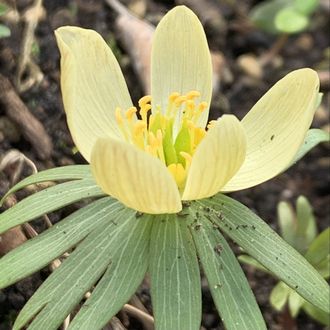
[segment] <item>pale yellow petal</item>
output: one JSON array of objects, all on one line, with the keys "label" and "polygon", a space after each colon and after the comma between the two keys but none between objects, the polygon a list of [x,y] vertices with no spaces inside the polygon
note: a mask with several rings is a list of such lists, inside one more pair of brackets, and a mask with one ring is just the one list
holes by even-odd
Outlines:
[{"label": "pale yellow petal", "polygon": [[74,27],[61,27],[55,31],[57,41],[61,55],[61,85],[64,107],[66,112],[68,124],[73,139],[80,152],[89,162],[91,150],[96,140],[100,137],[110,136],[119,138],[121,137],[114,113],[116,107],[129,108],[132,104],[123,75],[117,61],[112,52],[100,35],[95,31]]},{"label": "pale yellow petal", "polygon": [[[178,6],[167,13],[160,22],[156,29],[153,41],[151,59],[151,89],[153,112],[159,104],[164,112],[168,103],[168,97],[173,92],[178,92],[184,94],[195,89],[201,93],[200,100],[210,103],[212,90],[212,74],[211,59],[205,34],[202,26],[196,15],[189,9],[184,6]],[[198,123],[198,126],[205,127],[208,117],[208,106],[201,116]]]},{"label": "pale yellow petal", "polygon": [[224,115],[210,128],[205,137],[199,145],[193,157],[187,180],[185,189],[182,198],[184,200],[191,200],[205,198],[213,195],[220,191],[223,186],[232,178],[239,169],[245,159],[246,147],[246,138],[241,124],[235,116],[231,115]]},{"label": "pale yellow petal", "polygon": [[290,163],[296,154],[304,139],[306,133],[312,121],[318,96],[319,84],[319,80],[316,72],[310,69],[301,69],[292,72],[279,81],[264,95],[244,118],[242,122],[247,138],[247,151],[246,158],[244,163],[238,172],[227,184],[221,191],[235,191],[254,186],[272,178],[284,170]]},{"label": "pale yellow petal", "polygon": [[158,159],[123,141],[110,138],[104,139],[100,138],[96,143],[92,151],[91,164],[92,172],[98,184],[104,192],[112,196],[120,201],[125,205],[138,211],[151,214],[172,213],[179,212],[182,208],[179,192],[176,184],[173,178],[163,163]]}]

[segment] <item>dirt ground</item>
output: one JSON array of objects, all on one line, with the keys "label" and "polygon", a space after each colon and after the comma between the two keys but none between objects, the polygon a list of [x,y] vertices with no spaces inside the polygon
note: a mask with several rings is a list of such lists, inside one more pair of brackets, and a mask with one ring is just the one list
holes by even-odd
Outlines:
[{"label": "dirt ground", "polygon": [[[122,68],[134,102],[144,95],[141,79],[135,70],[136,58],[131,56],[125,35],[126,31],[121,31],[115,23],[119,13],[102,0],[43,0],[43,10],[35,8],[38,1],[24,0],[8,0],[8,4],[18,11],[4,22],[11,30],[11,37],[0,39],[0,126],[0,161],[10,151],[16,149],[30,159],[39,170],[59,166],[84,162],[83,158],[73,150],[73,144],[67,128],[60,92],[59,54],[53,32],[58,27],[64,25],[76,25],[98,31],[112,47]],[[253,27],[248,20],[247,14],[258,1],[246,0],[202,0],[161,1],[151,0],[125,0],[125,6],[145,21],[155,25],[166,12],[177,4],[185,4],[195,9],[205,28],[210,48],[216,56],[218,82],[215,87],[211,109],[211,120],[225,113],[232,113],[241,118],[265,92],[279,79],[296,68],[309,67],[316,69],[321,76],[321,89],[324,94],[322,104],[315,117],[313,127],[329,129],[329,59],[330,55],[328,26],[330,9],[328,1],[321,1],[320,7],[313,16],[311,26],[305,31],[287,38],[278,54],[270,53],[278,39]],[[236,193],[231,195],[248,206],[277,230],[276,207],[280,200],[294,201],[301,193],[309,199],[314,208],[320,232],[329,225],[330,203],[329,185],[330,175],[329,145],[324,144],[316,147],[297,164],[278,177],[257,187]],[[287,329],[315,330],[324,328],[301,313],[295,321],[291,319],[286,311],[278,313],[271,308],[268,298],[276,280],[249,267],[243,266],[269,328],[274,330]],[[0,292],[0,330],[8,330],[20,309],[50,272],[46,269]],[[205,280],[203,280],[203,328],[209,330],[223,329],[220,322]],[[0,170],[0,197],[11,186],[12,182],[31,173],[30,166],[25,164],[17,179],[12,177],[17,171],[17,161]],[[127,329],[144,329],[137,320],[125,313],[119,313],[119,317]],[[140,300],[150,309],[150,298],[147,285],[142,285],[138,293]],[[76,208],[76,204],[49,216],[55,222]],[[14,112],[24,107],[33,118],[20,116]],[[38,230],[43,230],[44,226],[41,220],[33,223]],[[268,57],[267,64],[260,64]],[[8,101],[9,92],[13,98]]]}]

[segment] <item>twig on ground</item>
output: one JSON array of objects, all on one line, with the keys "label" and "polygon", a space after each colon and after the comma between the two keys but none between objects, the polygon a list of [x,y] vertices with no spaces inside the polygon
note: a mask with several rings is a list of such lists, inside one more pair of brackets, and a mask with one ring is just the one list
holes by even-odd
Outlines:
[{"label": "twig on ground", "polygon": [[[142,303],[140,299],[139,299],[137,295],[133,295],[129,302],[130,304],[131,305],[144,313],[148,315],[149,315],[149,313],[148,311]],[[154,328],[154,323],[152,318],[152,323],[151,324],[150,320],[140,319],[143,324],[145,329],[148,330],[153,330]]]},{"label": "twig on ground", "polygon": [[288,34],[281,34],[272,46],[260,59],[260,64],[263,68],[264,67],[271,62],[274,58],[274,57],[278,55],[285,45],[287,43],[289,36]]},{"label": "twig on ground", "polygon": [[50,157],[52,150],[52,145],[51,140],[40,121],[33,116],[16,92],[14,88],[10,82],[7,78],[0,74],[0,102],[4,105],[7,116],[20,127],[25,138],[31,143],[39,157],[42,159],[47,159]]},{"label": "twig on ground", "polygon": [[[125,49],[131,58],[132,60],[133,66],[138,76],[146,94],[150,94],[150,66],[151,44],[152,37],[155,29],[154,26],[136,17],[120,3],[116,0],[106,0],[107,4],[119,14],[115,22],[115,26],[120,36],[120,39]],[[132,33],[132,31],[137,31],[137,33]]]},{"label": "twig on ground", "polygon": [[122,310],[131,315],[135,317],[140,320],[143,324],[148,324],[148,329],[154,329],[154,318],[148,314],[137,308],[129,304],[125,304],[122,309]]},{"label": "twig on ground", "polygon": [[[31,53],[33,44],[35,38],[34,35],[40,19],[45,16],[45,12],[42,6],[42,0],[35,0],[32,6],[24,13],[23,18],[25,22],[25,25],[21,47],[20,56],[19,54],[15,83],[19,92],[23,92],[27,90],[37,83],[40,83],[43,78],[43,74],[38,66],[34,62],[31,57]],[[23,82],[23,76],[26,71],[28,74],[27,78]]]}]

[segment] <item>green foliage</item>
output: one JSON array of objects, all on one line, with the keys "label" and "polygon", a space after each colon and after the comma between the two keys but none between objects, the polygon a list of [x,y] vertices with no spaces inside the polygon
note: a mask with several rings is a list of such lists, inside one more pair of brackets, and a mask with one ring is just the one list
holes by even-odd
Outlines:
[{"label": "green foliage", "polygon": [[250,17],[252,21],[256,26],[265,31],[272,34],[286,33],[291,34],[300,32],[306,29],[310,23],[311,17],[310,17],[316,10],[319,4],[319,0],[267,0],[253,7],[250,13]]},{"label": "green foliage", "polygon": [[[57,329],[66,317],[81,304],[68,329],[102,329],[136,291],[146,272],[150,273],[151,291],[156,329],[199,329],[202,310],[199,261],[207,278],[214,301],[226,329],[267,329],[264,320],[245,276],[223,233],[239,245],[265,269],[279,277],[282,281],[273,298],[277,305],[283,305],[284,297],[297,313],[301,307],[319,319],[324,318],[329,308],[328,303],[329,287],[320,274],[297,252],[256,215],[240,203],[226,196],[219,194],[211,198],[189,203],[180,213],[169,215],[153,215],[141,214],[124,206],[109,196],[105,197],[92,178],[89,166],[78,165],[44,171],[27,178],[11,189],[7,195],[32,184],[47,181],[58,181],[58,184],[27,197],[0,215],[0,228],[1,232],[81,199],[89,198],[90,203],[67,217],[35,238],[29,240],[0,259],[0,288],[4,288],[41,269],[67,252],[68,256],[44,282],[24,307],[15,321],[14,330],[24,329],[29,323],[28,329]],[[324,232],[314,239],[315,233],[310,223],[312,218],[310,207],[303,202],[298,202],[302,237],[312,241],[306,252],[306,256],[317,269],[322,269],[325,276],[328,265],[324,263],[324,249],[330,245]],[[90,296],[84,296],[89,290]]]},{"label": "green foliage", "polygon": [[11,33],[10,29],[6,26],[2,24],[0,24],[0,39],[3,38],[8,37],[12,34]]},{"label": "green foliage", "polygon": [[8,10],[8,5],[7,7],[4,3],[0,3],[0,16],[5,15]]},{"label": "green foliage", "polygon": [[303,143],[297,153],[295,157],[291,163],[289,167],[293,165],[297,162],[303,157],[313,148],[320,143],[326,142],[330,142],[330,133],[320,129],[309,129],[306,135]]},{"label": "green foliage", "polygon": [[[316,223],[311,205],[304,196],[301,196],[297,199],[295,211],[290,204],[286,202],[280,202],[278,205],[278,220],[282,237],[292,246],[303,255],[306,259],[319,273],[323,278],[328,279],[330,276],[330,227],[318,235],[317,230]],[[270,300],[271,304],[276,310],[281,311],[287,303],[292,317],[296,317],[302,308],[309,316],[326,325],[329,325],[329,314],[323,310],[312,305],[308,301],[308,299],[304,299],[298,289],[290,287],[281,280],[273,289],[270,295]],[[253,258],[247,255],[243,255],[239,257],[241,262],[251,265],[262,271],[266,270]]]},{"label": "green foliage", "polygon": [[[3,38],[8,37],[12,34],[11,33],[10,29],[6,26],[2,24],[0,24],[0,39]],[[4,15],[8,10],[8,8],[5,4],[1,3],[0,4],[0,16]]]}]

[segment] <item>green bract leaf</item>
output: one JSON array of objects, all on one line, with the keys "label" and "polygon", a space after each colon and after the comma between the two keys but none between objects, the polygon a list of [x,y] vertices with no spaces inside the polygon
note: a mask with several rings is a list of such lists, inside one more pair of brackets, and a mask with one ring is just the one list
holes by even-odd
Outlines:
[{"label": "green bract leaf", "polygon": [[291,316],[295,318],[298,314],[300,309],[304,303],[305,301],[299,294],[291,289],[290,288],[290,292],[288,300],[289,309],[291,314]]},{"label": "green bract leaf", "polygon": [[77,305],[84,295],[102,276],[109,266],[113,268],[112,264],[120,264],[120,255],[118,255],[118,249],[124,247],[134,227],[135,213],[132,209],[124,208],[117,213],[116,220],[111,222],[105,227],[99,226],[84,239],[63,263],[60,267],[55,270],[46,280],[23,308],[15,322],[13,330],[17,330],[23,327],[33,318],[32,322],[29,326],[29,330],[38,330],[43,329],[52,330],[56,330],[73,308]]},{"label": "green bract leaf", "polygon": [[22,180],[10,189],[2,198],[0,202],[0,207],[3,202],[9,195],[14,193],[19,190],[33,184],[49,181],[63,181],[68,180],[83,179],[92,178],[92,174],[91,174],[89,165],[72,165],[68,166],[65,166],[46,170],[32,175]]},{"label": "green bract leaf", "polygon": [[307,15],[309,15],[313,13],[319,5],[320,0],[294,0],[294,8],[302,14]]},{"label": "green bract leaf", "polygon": [[2,233],[9,229],[34,219],[44,214],[65,206],[82,199],[90,197],[95,197],[104,195],[100,188],[96,185],[94,181],[86,179],[63,183],[46,189],[36,193],[26,198],[4,212],[0,216],[0,233]]},{"label": "green bract leaf", "polygon": [[291,205],[287,202],[282,201],[278,204],[277,209],[278,220],[281,234],[281,235],[287,243],[288,242],[291,246],[295,247],[297,224],[296,214],[295,213]]},{"label": "green bract leaf", "polygon": [[291,163],[289,167],[293,165],[298,161],[314,147],[318,144],[322,142],[329,142],[330,140],[330,134],[327,132],[320,129],[309,129],[305,137],[305,139],[294,159]]},{"label": "green bract leaf", "polygon": [[4,288],[33,273],[42,268],[77,244],[96,228],[102,226],[106,226],[116,218],[116,213],[124,207],[119,203],[109,197],[106,197],[75,212],[48,230],[33,239],[29,240],[10,252],[0,259],[0,288]]},{"label": "green bract leaf", "polygon": [[2,24],[0,24],[0,38],[3,38],[8,37],[12,34],[11,33],[10,29],[6,26]]},{"label": "green bract leaf", "polygon": [[154,311],[156,330],[199,330],[201,321],[201,290],[199,269],[196,252],[192,238],[187,226],[187,218],[174,215],[164,215],[162,221],[158,216],[153,219],[153,226],[151,235],[150,256],[151,294]]},{"label": "green bract leaf", "polygon": [[329,326],[330,324],[330,315],[321,310],[317,308],[311,304],[307,302],[305,302],[302,307],[303,310],[310,316],[314,319],[323,324]]},{"label": "green bract leaf", "polygon": [[251,11],[249,15],[251,19],[256,26],[269,33],[278,34],[279,32],[274,22],[276,14],[282,9],[288,5],[288,0],[273,0],[271,1],[265,1],[255,6]]},{"label": "green bract leaf", "polygon": [[299,196],[297,200],[296,205],[298,224],[298,229],[297,233],[301,240],[301,248],[304,254],[308,247],[315,238],[317,234],[317,229],[312,207],[308,201],[304,196]]},{"label": "green bract leaf", "polygon": [[284,282],[280,281],[272,290],[270,296],[270,302],[273,307],[278,311],[281,311],[285,305],[287,301],[289,295],[292,289],[285,284]]},{"label": "green bract leaf", "polygon": [[295,250],[289,245],[274,231],[263,221],[246,207],[238,202],[222,194],[218,194],[211,199],[207,199],[197,202],[202,208],[206,206],[210,208],[209,215],[210,219],[217,224],[220,228],[249,254],[253,257],[306,299],[321,309],[328,312],[330,308],[330,303],[329,298],[330,292],[328,284],[312,266]]},{"label": "green bract leaf", "polygon": [[288,7],[279,11],[275,18],[275,25],[278,30],[283,32],[286,33],[295,33],[299,32],[303,30],[308,26],[309,22],[308,18],[304,15],[297,11],[292,7]]},{"label": "green bract leaf", "polygon": [[305,256],[308,261],[321,273],[324,278],[328,278],[330,275],[330,228],[328,228],[321,233],[320,233],[318,237],[313,241],[308,250]]},{"label": "green bract leaf", "polygon": [[266,329],[266,326],[254,296],[243,272],[236,258],[228,244],[219,231],[217,227],[212,225],[210,221],[198,214],[195,221],[191,226],[191,230],[202,266],[205,272],[214,301],[226,329],[236,330],[251,329]]},{"label": "green bract leaf", "polygon": [[4,15],[7,11],[8,10],[8,6],[4,5],[6,4],[0,3],[0,16]]},{"label": "green bract leaf", "polygon": [[[134,293],[139,285],[142,281],[147,269],[149,261],[149,246],[150,232],[152,221],[149,216],[144,216],[130,222],[130,226],[126,226],[120,235],[126,235],[122,241],[116,241],[117,245],[113,244],[113,250],[111,250],[111,263],[104,275],[93,291],[91,296],[84,304],[70,325],[69,330],[80,330],[101,329],[120,309],[129,299]],[[125,219],[118,219],[119,222]]]}]

